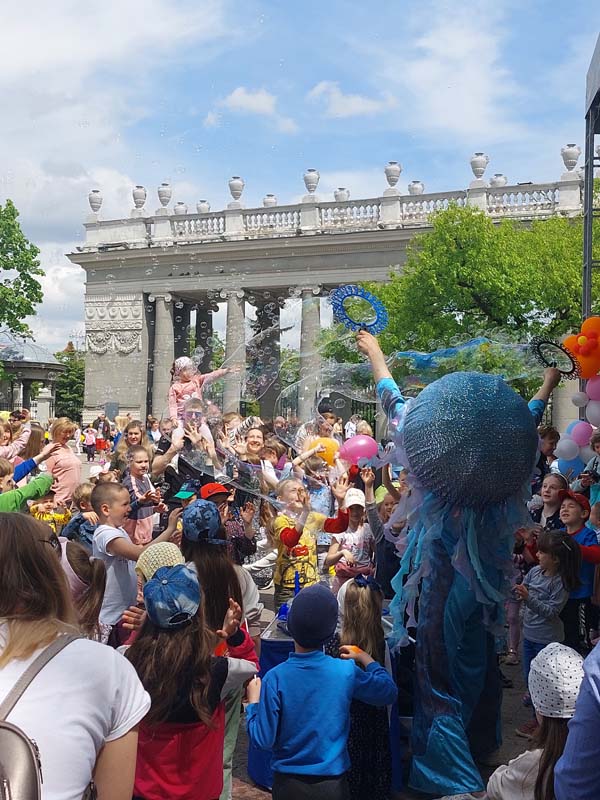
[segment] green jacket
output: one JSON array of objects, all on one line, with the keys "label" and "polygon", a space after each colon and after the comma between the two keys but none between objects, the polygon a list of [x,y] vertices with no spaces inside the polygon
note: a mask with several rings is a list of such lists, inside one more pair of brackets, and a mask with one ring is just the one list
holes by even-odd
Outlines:
[{"label": "green jacket", "polygon": [[19,512],[27,500],[33,500],[45,496],[50,489],[54,480],[52,475],[41,475],[35,478],[24,487],[8,491],[0,494],[0,512]]}]

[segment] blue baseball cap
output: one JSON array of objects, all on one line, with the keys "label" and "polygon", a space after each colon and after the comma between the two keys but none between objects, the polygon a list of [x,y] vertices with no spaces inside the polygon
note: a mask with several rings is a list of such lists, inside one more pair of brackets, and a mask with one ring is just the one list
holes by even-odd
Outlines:
[{"label": "blue baseball cap", "polygon": [[198,499],[187,506],[184,510],[182,516],[183,536],[190,541],[206,541],[212,544],[226,545],[226,539],[221,537],[222,523],[217,506],[211,501]]},{"label": "blue baseball cap", "polygon": [[145,584],[143,591],[145,605],[149,618],[157,627],[167,630],[177,629],[188,623],[197,613],[201,598],[201,590],[195,570],[184,564],[171,567],[161,567],[155,572],[154,577]]}]

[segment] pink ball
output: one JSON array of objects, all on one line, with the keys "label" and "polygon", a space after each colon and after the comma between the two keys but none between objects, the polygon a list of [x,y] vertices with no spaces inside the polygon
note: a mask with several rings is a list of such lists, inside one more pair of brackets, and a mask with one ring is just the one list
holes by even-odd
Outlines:
[{"label": "pink ball", "polygon": [[586,384],[585,391],[590,400],[596,401],[600,400],[600,376],[596,376],[587,380]]},{"label": "pink ball", "polygon": [[344,460],[356,465],[360,459],[372,459],[378,452],[378,444],[373,438],[367,435],[359,434],[345,441],[340,449],[339,456]]},{"label": "pink ball", "polygon": [[571,438],[581,447],[588,445],[593,431],[592,425],[587,422],[582,421],[575,425],[570,434]]}]

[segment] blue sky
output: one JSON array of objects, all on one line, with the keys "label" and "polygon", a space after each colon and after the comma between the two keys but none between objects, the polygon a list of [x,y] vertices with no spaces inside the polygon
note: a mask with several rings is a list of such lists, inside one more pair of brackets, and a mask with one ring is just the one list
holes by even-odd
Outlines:
[{"label": "blue sky", "polygon": [[310,166],[322,173],[318,194],[329,198],[336,185],[349,187],[352,198],[376,196],[386,187],[382,166],[392,158],[403,164],[400,188],[418,177],[429,191],[464,188],[472,178],[467,160],[475,149],[490,155],[489,173],[504,172],[511,182],[556,180],[563,169],[559,149],[566,141],[582,144],[585,73],[600,27],[600,6],[592,0],[564,4],[543,2],[389,2],[280,2],[200,0],[105,1],[94,6],[68,0],[36,1],[27,12],[5,7],[0,35],[0,101],[3,111],[0,157],[0,201],[9,196],[19,205],[26,234],[42,248],[46,297],[32,326],[39,342],[54,349],[64,346],[72,331],[83,328],[83,273],[62,257],[81,239],[89,188],[102,189],[104,218],[126,216],[131,208],[131,187],[138,182],[148,188],[147,208],[157,208],[156,186],[165,179],[174,185],[174,199],[193,205],[203,197],[220,209],[228,200],[227,178],[236,173],[247,181],[243,199],[247,206],[260,205],[265,192],[274,192],[282,203],[294,201],[305,192],[301,174]]}]

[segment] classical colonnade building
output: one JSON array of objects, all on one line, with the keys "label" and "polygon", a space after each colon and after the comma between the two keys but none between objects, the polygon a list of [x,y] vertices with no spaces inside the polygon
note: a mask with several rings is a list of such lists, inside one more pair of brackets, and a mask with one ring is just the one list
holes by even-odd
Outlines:
[{"label": "classical colonnade building", "polygon": [[[307,419],[314,403],[320,363],[316,341],[321,328],[320,298],[339,285],[364,281],[385,281],[405,263],[407,245],[415,234],[429,228],[429,215],[454,203],[481,209],[495,220],[510,218],[525,222],[557,215],[573,216],[581,212],[582,175],[576,168],[580,150],[576,145],[567,145],[560,150],[566,170],[558,181],[540,184],[528,183],[509,185],[505,176],[496,173],[488,182],[484,177],[489,158],[478,152],[469,160],[474,176],[467,189],[427,194],[421,181],[411,181],[406,195],[395,188],[402,170],[398,162],[389,162],[384,171],[389,186],[377,198],[352,200],[346,188],[337,189],[333,202],[317,197],[318,171],[308,169],[303,178],[308,194],[296,205],[279,205],[274,195],[266,195],[261,208],[245,209],[240,200],[245,183],[237,176],[228,181],[233,200],[223,211],[211,211],[207,201],[200,201],[192,214],[181,200],[171,207],[172,189],[167,183],[158,188],[160,207],[153,215],[146,210],[147,189],[137,185],[133,190],[134,207],[128,217],[106,221],[99,216],[103,196],[98,188],[89,193],[92,214],[85,223],[85,243],[67,257],[86,271],[85,319],[86,357],[85,419],[91,418],[108,402],[118,404],[121,412],[144,418],[149,411],[160,416],[165,411],[172,361],[188,352],[190,323],[194,320],[196,344],[205,349],[199,368],[206,372],[210,361],[213,314],[221,303],[226,303],[226,365],[238,368],[224,379],[223,410],[238,409],[242,397],[246,364],[245,319],[248,304],[256,308],[256,325],[266,332],[260,349],[274,370],[278,367],[280,310],[286,297],[302,298],[298,414]],[[272,386],[261,399],[267,414],[272,410],[277,390]]]}]

